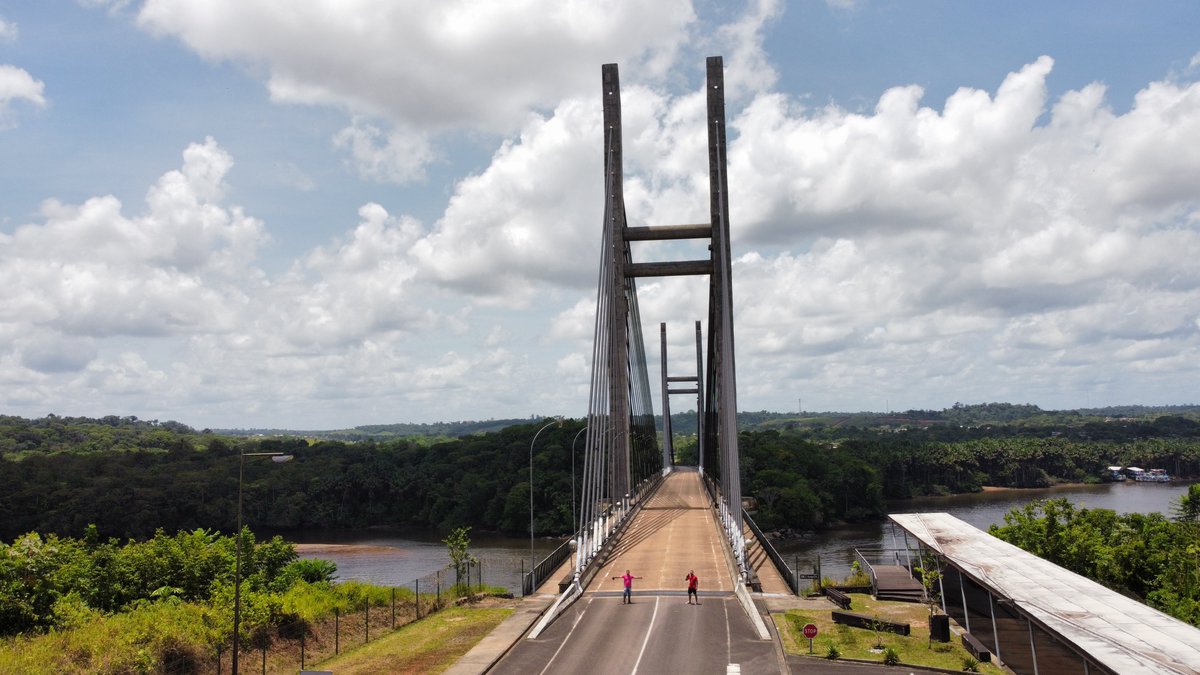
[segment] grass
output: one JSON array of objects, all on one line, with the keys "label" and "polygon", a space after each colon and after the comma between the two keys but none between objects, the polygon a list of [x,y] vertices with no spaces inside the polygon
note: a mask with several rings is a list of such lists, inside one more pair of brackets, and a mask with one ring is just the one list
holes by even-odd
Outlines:
[{"label": "grass", "polygon": [[374,673],[438,673],[448,668],[514,611],[512,607],[486,603],[482,606],[465,606],[448,608],[422,620],[405,626],[388,635],[343,655],[309,666],[311,668],[334,671],[340,675],[350,675]]},{"label": "grass", "polygon": [[[889,621],[910,624],[912,634],[905,636],[836,624],[832,621],[829,610],[790,610],[784,614],[775,614],[774,618],[786,652],[808,655],[808,640],[802,636],[802,627],[809,622],[817,626],[819,635],[813,640],[813,655],[823,657],[834,647],[841,657],[883,663],[885,649],[894,648],[903,664],[914,666],[929,666],[957,671],[961,669],[970,655],[953,637],[950,643],[929,642],[928,609],[923,604],[879,601],[866,594],[852,594],[853,602],[851,611]],[[982,673],[1004,673],[1000,668],[991,663],[980,663],[977,670]]]}]

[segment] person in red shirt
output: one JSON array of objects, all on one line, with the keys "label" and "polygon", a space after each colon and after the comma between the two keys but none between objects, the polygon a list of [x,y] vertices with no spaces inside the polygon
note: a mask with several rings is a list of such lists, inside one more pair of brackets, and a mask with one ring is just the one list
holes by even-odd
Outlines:
[{"label": "person in red shirt", "polygon": [[632,580],[637,579],[642,579],[642,577],[634,577],[627,568],[624,575],[620,576],[613,576],[612,579],[622,579],[624,584],[624,588],[623,603],[633,604],[631,595],[632,585]]},{"label": "person in red shirt", "polygon": [[[688,604],[693,604],[699,605],[698,595],[697,591],[698,587],[698,578],[694,573],[694,571],[689,571],[688,575],[685,578],[688,583]],[[696,601],[693,603],[693,599]]]}]

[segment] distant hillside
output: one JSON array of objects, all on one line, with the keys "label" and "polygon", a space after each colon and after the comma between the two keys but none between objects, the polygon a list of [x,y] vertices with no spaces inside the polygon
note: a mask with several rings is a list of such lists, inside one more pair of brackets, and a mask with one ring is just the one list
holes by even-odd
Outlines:
[{"label": "distant hillside", "polygon": [[[511,426],[530,423],[530,419],[502,419],[498,420],[441,422],[425,424],[407,423],[364,425],[342,430],[235,429],[225,429],[213,430],[219,434],[238,437],[271,436],[298,436],[310,438],[347,441],[372,440],[383,440],[399,438],[433,438],[444,439],[459,438],[478,434],[495,432]],[[536,420],[541,417],[530,418]]]},{"label": "distant hillside", "polygon": [[[1132,405],[1057,411],[1048,411],[1031,404],[983,403],[969,405],[959,404],[943,410],[911,410],[900,412],[791,412],[741,411],[737,417],[739,430],[806,429],[817,431],[891,428],[972,427],[991,425],[1063,429],[1084,427],[1089,424],[1110,424],[1116,421],[1150,421],[1163,416],[1177,417],[1200,422],[1200,405],[1147,406]],[[240,437],[269,436],[299,436],[309,438],[348,441],[406,438],[450,439],[497,431],[544,418],[532,418],[444,422],[421,424],[406,423],[366,425],[340,430],[236,429],[213,429],[218,434]],[[695,435],[697,428],[696,411],[672,413],[672,431],[677,436]],[[659,416],[655,421],[661,432],[663,422]]]},{"label": "distant hillside", "polygon": [[[1161,417],[1178,418],[1200,423],[1200,405],[1145,406],[1135,405],[1053,411],[1029,404],[984,403],[970,405],[958,404],[943,410],[912,410],[897,412],[795,412],[742,411],[738,415],[738,428],[744,431],[782,429],[821,431],[882,430],[948,428],[967,428],[987,426],[1011,427],[1015,430],[1054,429],[1060,430],[1081,429],[1089,426],[1138,423],[1147,424]],[[697,428],[696,411],[690,411],[671,414],[673,434],[677,436],[694,435]],[[661,417],[657,423],[661,431]]]}]

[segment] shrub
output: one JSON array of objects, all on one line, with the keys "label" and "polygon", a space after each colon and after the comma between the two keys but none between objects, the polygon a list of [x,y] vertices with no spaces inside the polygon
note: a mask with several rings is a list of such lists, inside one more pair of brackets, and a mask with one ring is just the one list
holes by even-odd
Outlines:
[{"label": "shrub", "polygon": [[900,657],[897,651],[893,647],[888,647],[884,653],[883,662],[886,665],[892,666],[900,664]]},{"label": "shrub", "polygon": [[841,653],[837,646],[831,643],[825,656],[826,659],[831,660],[835,660],[841,657]]},{"label": "shrub", "polygon": [[979,662],[975,658],[971,657],[966,657],[963,661],[962,671],[967,672],[979,672],[978,666]]}]

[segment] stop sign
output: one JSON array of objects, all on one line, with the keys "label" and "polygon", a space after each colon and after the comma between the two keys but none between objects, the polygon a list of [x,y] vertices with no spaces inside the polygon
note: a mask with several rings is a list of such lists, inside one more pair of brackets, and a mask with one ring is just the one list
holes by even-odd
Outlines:
[{"label": "stop sign", "polygon": [[818,635],[818,629],[816,625],[810,623],[803,626],[803,633],[804,637],[810,640],[814,638]]}]

